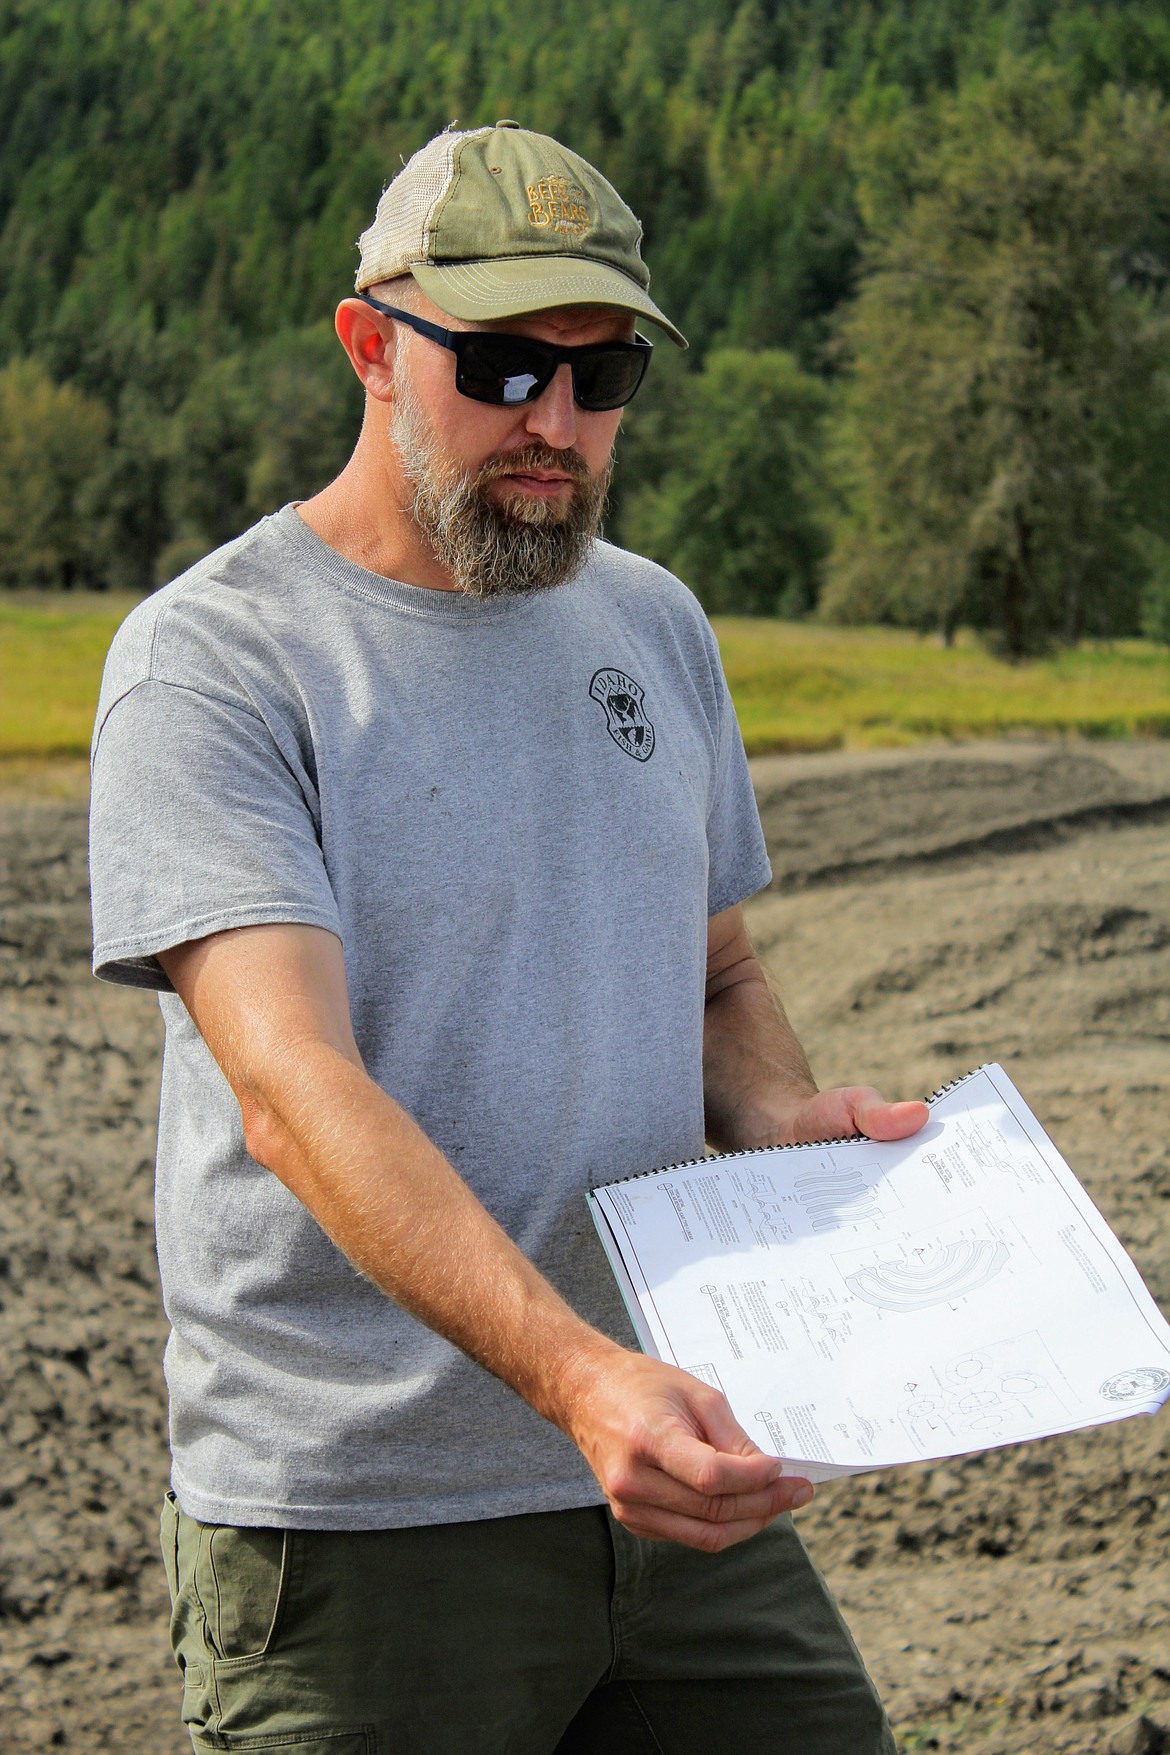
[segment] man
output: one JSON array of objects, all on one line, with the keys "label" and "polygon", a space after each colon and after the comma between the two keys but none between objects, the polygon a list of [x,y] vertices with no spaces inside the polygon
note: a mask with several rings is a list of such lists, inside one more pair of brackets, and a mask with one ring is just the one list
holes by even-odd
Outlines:
[{"label": "man", "polygon": [[923,1105],[886,1105],[870,1087],[820,1093],[751,951],[738,905],[770,877],[738,733],[708,623],[677,580],[595,539],[617,427],[650,357],[636,317],[683,341],[649,296],[636,219],[593,168],[554,141],[505,123],[430,141],[383,195],[337,332],[366,391],[366,416],[351,462],[318,497],[264,521],[134,612],[111,650],[95,734],[93,829],[95,970],[159,989],[167,1028],[158,1164],[159,1256],[172,1335],[167,1350],[174,1474],[162,1527],[187,1721],[196,1749],[277,1747],[303,1755],[382,1751],[793,1750],[851,1755],[893,1747],[868,1678],[786,1516],[812,1493],[755,1446],[715,1390],[638,1352],[585,1210],[589,1182],[701,1153],[705,1136],[728,1148],[854,1132],[897,1138],[922,1124]]}]

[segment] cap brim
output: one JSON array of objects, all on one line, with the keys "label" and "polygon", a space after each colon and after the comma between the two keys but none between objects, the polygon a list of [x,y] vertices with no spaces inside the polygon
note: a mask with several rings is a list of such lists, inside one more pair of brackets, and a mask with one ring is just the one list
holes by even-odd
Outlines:
[{"label": "cap brim", "polygon": [[618,269],[594,260],[566,255],[547,257],[503,257],[485,261],[444,264],[411,264],[410,272],[428,296],[441,310],[463,321],[493,321],[576,304],[615,306],[655,323],[682,349],[689,345],[679,330],[667,319],[641,287]]}]

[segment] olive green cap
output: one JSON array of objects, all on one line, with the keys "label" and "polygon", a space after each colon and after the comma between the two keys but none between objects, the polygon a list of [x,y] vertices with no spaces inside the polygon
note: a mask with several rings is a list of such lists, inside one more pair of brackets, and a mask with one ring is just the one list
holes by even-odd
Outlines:
[{"label": "olive green cap", "polygon": [[658,325],[682,348],[688,343],[648,295],[650,275],[640,255],[642,225],[598,170],[554,139],[503,119],[493,127],[440,133],[414,155],[382,194],[373,223],[361,236],[356,291],[409,272],[438,307],[463,322],[497,320],[569,305],[596,304],[623,308]]}]

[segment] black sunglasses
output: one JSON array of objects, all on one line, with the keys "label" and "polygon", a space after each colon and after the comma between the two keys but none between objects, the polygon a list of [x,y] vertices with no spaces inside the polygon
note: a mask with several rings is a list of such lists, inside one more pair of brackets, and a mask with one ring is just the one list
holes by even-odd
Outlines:
[{"label": "black sunglasses", "polygon": [[430,340],[454,352],[456,359],[456,390],[473,400],[510,407],[533,402],[548,387],[561,363],[570,364],[574,399],[586,411],[609,411],[627,404],[640,386],[653,351],[651,343],[638,334],[633,342],[608,342],[568,348],[512,334],[492,331],[450,331],[367,295],[358,294],[363,301],[381,313],[403,323]]}]

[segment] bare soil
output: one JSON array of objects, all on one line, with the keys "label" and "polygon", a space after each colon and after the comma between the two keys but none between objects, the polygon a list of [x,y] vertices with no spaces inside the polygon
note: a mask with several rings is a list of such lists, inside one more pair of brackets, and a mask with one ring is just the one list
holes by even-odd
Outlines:
[{"label": "bare soil", "polygon": [[[749,906],[752,929],[823,1083],[873,1081],[898,1096],[925,1092],[990,1057],[1004,1061],[1127,1246],[1165,1309],[1170,1299],[1170,745],[1045,743],[760,760],[753,767],[778,883]],[[155,1519],[167,1472],[161,1354],[164,1336],[151,1224],[151,1171],[161,1032],[152,999],[95,984],[88,975],[84,800],[77,775],[65,766],[12,777],[0,793],[0,1326],[6,1362],[0,1412],[0,1699],[4,1749],[16,1755],[58,1747],[132,1755],[182,1755]],[[1163,1415],[954,1461],[845,1480],[822,1489],[801,1524],[890,1706],[902,1747],[1000,1755],[1023,1750],[1170,1753],[1170,1418]]]}]

